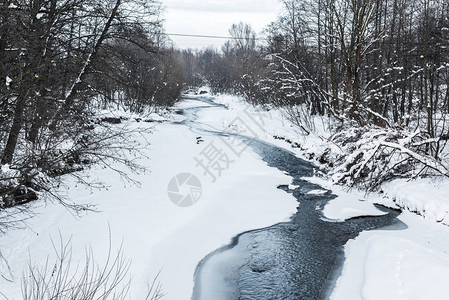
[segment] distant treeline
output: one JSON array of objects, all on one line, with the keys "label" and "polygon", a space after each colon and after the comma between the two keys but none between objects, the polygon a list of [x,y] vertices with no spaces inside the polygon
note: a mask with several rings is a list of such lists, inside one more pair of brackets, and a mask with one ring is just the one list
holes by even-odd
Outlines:
[{"label": "distant treeline", "polygon": [[303,107],[290,111],[290,115],[303,130],[310,131],[310,115],[329,115],[334,121],[329,130],[338,131],[348,127],[359,128],[374,126],[396,130],[396,140],[416,132],[411,140],[414,153],[441,161],[449,136],[449,6],[448,1],[428,0],[282,0],[284,9],[278,19],[267,27],[258,40],[251,26],[243,23],[233,25],[229,32],[233,37],[220,50],[208,49],[199,52],[183,51],[185,73],[191,82],[206,81],[218,92],[233,92],[244,96],[252,103],[274,105],[278,107]]}]

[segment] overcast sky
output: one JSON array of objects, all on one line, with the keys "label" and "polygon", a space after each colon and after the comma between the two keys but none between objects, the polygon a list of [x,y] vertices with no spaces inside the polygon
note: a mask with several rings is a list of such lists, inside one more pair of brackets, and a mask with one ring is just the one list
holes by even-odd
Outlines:
[{"label": "overcast sky", "polygon": [[[251,24],[258,34],[266,25],[275,20],[281,9],[281,5],[278,0],[171,0],[161,0],[166,7],[165,16],[165,25],[167,33],[187,34],[223,36],[228,36],[228,30],[233,23],[237,23],[241,21],[245,23]],[[181,37],[172,36],[170,37],[179,48],[204,48],[210,46],[214,46],[220,48],[225,41],[224,39]]]}]

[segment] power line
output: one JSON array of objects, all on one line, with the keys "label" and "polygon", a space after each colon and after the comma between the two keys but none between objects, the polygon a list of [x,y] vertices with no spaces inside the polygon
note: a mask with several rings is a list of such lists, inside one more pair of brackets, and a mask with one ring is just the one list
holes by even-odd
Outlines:
[{"label": "power line", "polygon": [[268,40],[264,38],[250,38],[238,37],[224,36],[210,35],[190,34],[170,33],[164,33],[164,35],[171,36],[189,37],[200,38],[204,38],[223,39],[233,39],[244,40],[248,39],[257,40]]}]

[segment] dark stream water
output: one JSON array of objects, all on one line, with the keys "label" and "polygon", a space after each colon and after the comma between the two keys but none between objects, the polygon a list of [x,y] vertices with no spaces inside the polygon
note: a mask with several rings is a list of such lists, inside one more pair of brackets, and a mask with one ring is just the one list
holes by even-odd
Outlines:
[{"label": "dark stream water", "polygon": [[[299,158],[288,151],[258,140],[241,137],[270,166],[278,169],[293,177],[293,185],[300,186],[292,191],[285,186],[278,187],[294,195],[300,205],[289,222],[281,223],[269,227],[242,233],[235,237],[231,244],[215,251],[207,256],[198,264],[195,276],[195,284],[192,299],[210,300],[255,299],[327,299],[341,269],[344,260],[343,247],[349,240],[354,238],[362,231],[375,229],[399,223],[396,218],[399,212],[380,207],[377,208],[386,212],[384,216],[354,218],[345,222],[331,222],[323,218],[322,209],[330,199],[336,198],[331,191],[320,195],[308,195],[309,191],[323,188],[302,179],[313,175],[315,167],[310,163]],[[180,113],[192,116],[201,108],[194,108]],[[185,125],[196,123],[190,117]],[[209,133],[220,134],[224,133],[205,130]],[[210,98],[203,101],[213,105]]]}]

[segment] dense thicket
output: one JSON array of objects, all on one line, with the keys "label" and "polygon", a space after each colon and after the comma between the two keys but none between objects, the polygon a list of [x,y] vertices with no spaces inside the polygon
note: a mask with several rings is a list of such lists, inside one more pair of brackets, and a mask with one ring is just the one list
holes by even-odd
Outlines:
[{"label": "dense thicket", "polygon": [[[198,60],[211,59],[205,74],[207,80],[220,91],[225,90],[240,93],[253,103],[271,104],[287,108],[289,116],[306,132],[311,132],[310,116],[315,114],[331,116],[334,134],[348,128],[352,130],[346,137],[356,140],[369,130],[383,130],[379,137],[379,150],[368,157],[362,153],[349,164],[347,178],[354,177],[358,167],[367,169],[356,174],[370,174],[375,168],[380,169],[378,161],[399,154],[391,165],[384,164],[387,174],[379,174],[386,179],[416,169],[410,165],[421,165],[416,174],[426,174],[428,169],[448,175],[448,165],[443,166],[442,161],[447,155],[444,150],[449,138],[449,7],[445,1],[426,0],[283,0],[284,9],[280,17],[265,30],[266,42],[255,45],[255,36],[247,25],[236,25],[229,31],[233,38],[224,46],[221,53],[211,50],[198,54]],[[353,128],[359,128],[358,133],[354,133]]]},{"label": "dense thicket", "polygon": [[420,0],[411,1],[391,0],[327,1],[326,0],[298,1],[289,0],[284,2],[286,8],[285,15],[268,29],[270,52],[295,64],[289,67],[284,63],[279,64],[281,72],[298,68],[297,74],[313,81],[298,87],[291,87],[309,89],[311,84],[316,85],[317,93],[311,94],[305,100],[320,106],[324,105],[338,114],[344,114],[361,125],[372,123],[384,126],[396,124],[401,126],[410,124],[411,119],[420,117],[426,124],[425,130],[433,137],[442,135],[446,128],[437,126],[441,118],[441,113],[447,113],[449,104],[447,91],[449,59],[448,51],[449,39],[449,6],[440,1]]},{"label": "dense thicket", "polygon": [[[90,158],[83,157],[85,153],[98,155],[107,148],[105,131],[94,129],[92,115],[96,109],[114,104],[135,111],[141,111],[146,108],[166,107],[178,99],[182,86],[179,60],[172,49],[167,48],[161,25],[161,4],[157,0],[0,0],[0,156],[2,167],[0,174],[0,207],[10,205],[30,188],[40,188],[36,178],[58,175],[67,171],[72,166],[87,162]],[[16,197],[8,198],[12,193]]]}]

